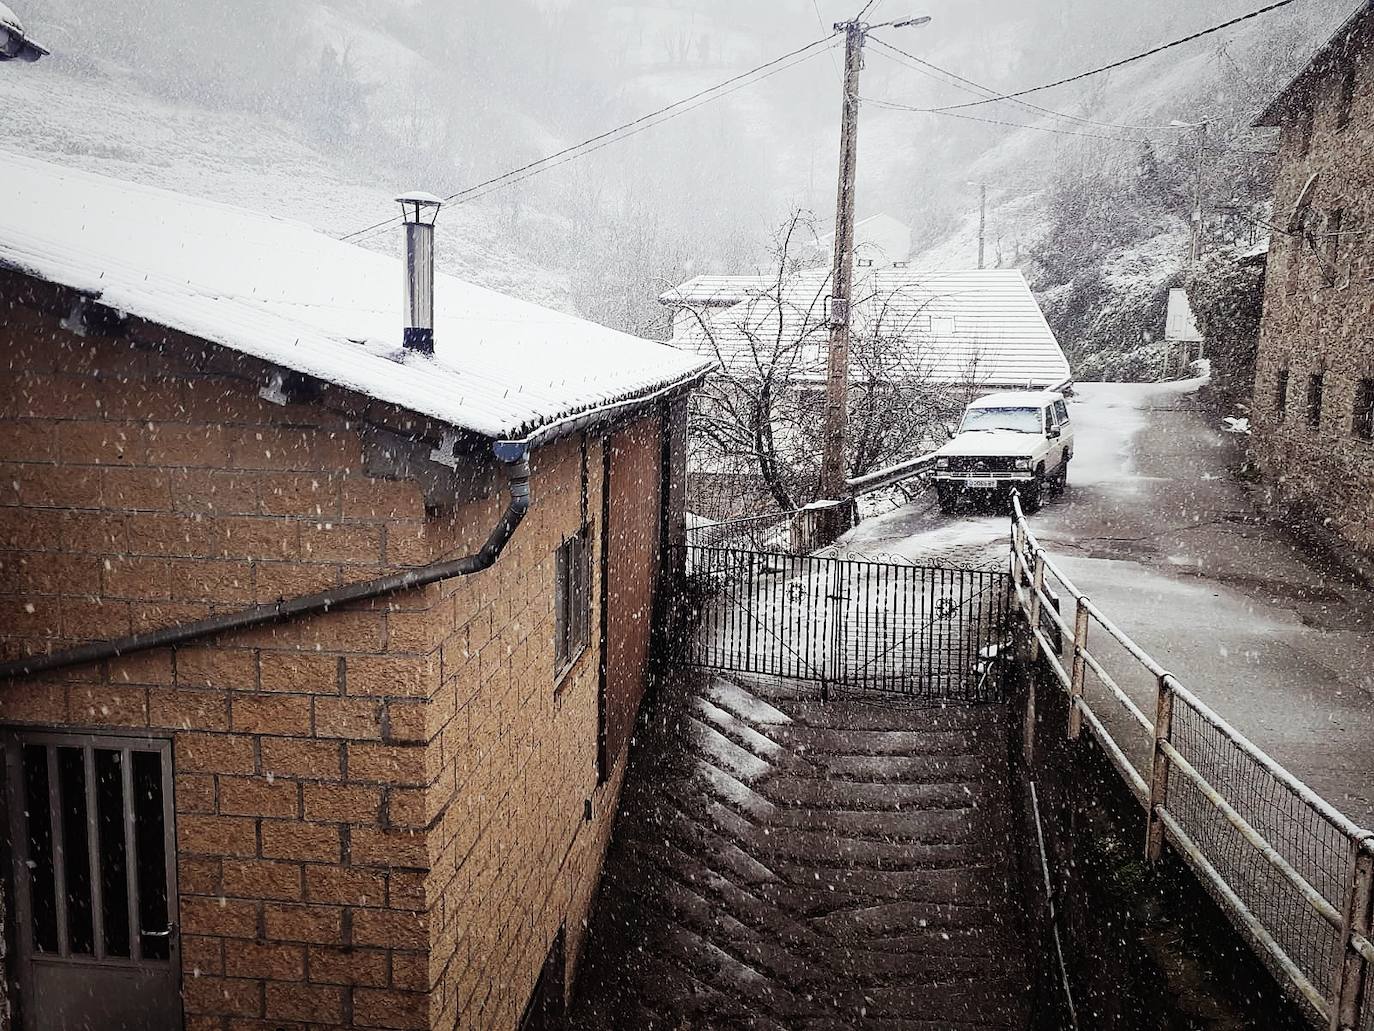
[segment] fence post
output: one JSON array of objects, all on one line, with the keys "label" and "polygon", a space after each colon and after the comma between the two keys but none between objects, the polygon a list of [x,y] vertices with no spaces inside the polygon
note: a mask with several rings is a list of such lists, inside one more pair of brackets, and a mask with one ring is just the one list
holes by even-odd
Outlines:
[{"label": "fence post", "polygon": [[1039,657],[1039,636],[1041,604],[1041,591],[1043,590],[1045,561],[1042,549],[1037,548],[1034,559],[1032,586],[1030,620],[1031,639],[1030,644],[1030,656],[1031,662],[1035,662]]},{"label": "fence post", "polygon": [[1166,672],[1158,676],[1152,765],[1147,832],[1146,855],[1151,862],[1161,859],[1164,836],[1164,826],[1158,815],[1159,811],[1167,806],[1169,774],[1169,761],[1160,745],[1171,741],[1174,694],[1169,684],[1172,675]]},{"label": "fence post", "polygon": [[1369,993],[1370,981],[1370,964],[1352,942],[1355,935],[1369,939],[1374,918],[1374,834],[1366,832],[1353,840],[1349,880],[1342,922],[1340,949],[1337,953],[1333,979],[1333,1002],[1330,1025],[1331,1031],[1342,1031],[1360,1026],[1361,1007]]},{"label": "fence post", "polygon": [[1079,705],[1083,693],[1086,668],[1086,653],[1089,624],[1088,599],[1081,595],[1077,600],[1073,647],[1073,656],[1071,676],[1070,706],[1068,718],[1068,739],[1075,742],[1081,734],[1082,717]]}]

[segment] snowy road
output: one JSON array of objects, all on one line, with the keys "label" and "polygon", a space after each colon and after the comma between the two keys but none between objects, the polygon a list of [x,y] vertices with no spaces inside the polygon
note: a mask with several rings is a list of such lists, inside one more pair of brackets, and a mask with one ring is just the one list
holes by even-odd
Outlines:
[{"label": "snowy road", "polygon": [[[1078,585],[1165,666],[1267,751],[1359,823],[1374,825],[1374,591],[1305,550],[1282,529],[1265,522],[1233,472],[1240,462],[1243,439],[1216,430],[1191,397],[1198,382],[1175,384],[1080,384],[1070,408],[1078,436],[1069,492],[1032,519],[1038,536]],[[852,551],[914,559],[983,560],[1006,553],[1008,521],[1003,515],[969,514],[947,518],[925,500],[862,524],[842,542]],[[1128,686],[1147,712],[1153,707],[1152,687],[1142,679]]]}]

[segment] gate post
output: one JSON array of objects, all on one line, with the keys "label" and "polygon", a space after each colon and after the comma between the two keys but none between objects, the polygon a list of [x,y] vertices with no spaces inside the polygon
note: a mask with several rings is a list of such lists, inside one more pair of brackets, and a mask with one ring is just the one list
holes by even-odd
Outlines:
[{"label": "gate post", "polygon": [[1079,707],[1083,692],[1085,678],[1087,638],[1089,624],[1088,599],[1084,596],[1080,596],[1077,601],[1075,620],[1070,698],[1070,708],[1068,718],[1068,739],[1075,742],[1081,734],[1082,715]]},{"label": "gate post", "polygon": [[1353,840],[1345,909],[1342,916],[1341,939],[1333,973],[1333,1001],[1330,1025],[1331,1031],[1358,1028],[1362,1003],[1374,1004],[1374,997],[1369,996],[1371,960],[1353,942],[1356,935],[1368,942],[1374,918],[1374,833],[1365,832]]},{"label": "gate post", "polygon": [[1146,856],[1152,862],[1161,859],[1164,837],[1164,826],[1158,815],[1160,810],[1167,807],[1169,775],[1169,761],[1161,746],[1165,742],[1171,743],[1174,694],[1168,682],[1172,675],[1164,671],[1157,680],[1156,719],[1155,718],[1152,768],[1147,829]]},{"label": "gate post", "polygon": [[1033,569],[1030,620],[1031,639],[1030,644],[1030,658],[1033,663],[1039,658],[1039,637],[1041,602],[1041,593],[1043,589],[1045,560],[1043,550],[1038,547],[1035,552]]}]

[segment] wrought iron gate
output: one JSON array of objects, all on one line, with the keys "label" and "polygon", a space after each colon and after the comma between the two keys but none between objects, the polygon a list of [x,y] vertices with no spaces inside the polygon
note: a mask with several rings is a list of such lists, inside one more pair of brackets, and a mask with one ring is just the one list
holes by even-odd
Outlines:
[{"label": "wrought iron gate", "polygon": [[1001,696],[987,669],[1005,636],[1009,602],[1009,580],[1005,572],[689,546],[684,564],[701,605],[690,661],[704,668],[819,682],[825,690],[835,687],[880,691],[922,700],[992,701]]}]

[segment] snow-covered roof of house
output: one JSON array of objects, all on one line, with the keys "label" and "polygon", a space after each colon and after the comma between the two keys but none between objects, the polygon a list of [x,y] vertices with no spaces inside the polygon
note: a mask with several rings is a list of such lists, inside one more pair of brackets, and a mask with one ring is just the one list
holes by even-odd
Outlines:
[{"label": "snow-covered roof of house", "polygon": [[403,276],[399,260],[330,238],[302,224],[0,152],[0,265],[91,295],[108,307],[488,437],[511,440],[599,407],[640,397],[700,375],[710,364],[690,354],[438,274],[435,285],[435,356],[401,349]]},{"label": "snow-covered roof of house", "polygon": [[1177,286],[1169,291],[1166,316],[1165,339],[1170,341],[1187,342],[1201,342],[1203,337],[1196,323],[1186,291]]},{"label": "snow-covered roof of house", "polygon": [[1303,67],[1268,104],[1253,124],[1264,127],[1276,127],[1280,125],[1286,110],[1296,102],[1307,103],[1307,93],[1316,77],[1327,71],[1352,51],[1352,47],[1362,42],[1361,36],[1367,37],[1370,29],[1374,27],[1374,0],[1362,0],[1359,4]]},{"label": "snow-covered roof of house", "polygon": [[661,304],[674,307],[687,306],[718,307],[728,307],[774,288],[777,282],[777,275],[718,275],[709,274],[698,276],[660,295],[659,300]]},{"label": "snow-covered roof of house", "polygon": [[[883,361],[894,378],[903,375],[928,382],[995,387],[1055,387],[1071,379],[1070,367],[1023,275],[1017,269],[938,272],[888,267],[856,275],[851,323],[854,339],[881,339],[889,343]],[[758,355],[769,361],[780,339],[786,352],[775,360],[788,362],[790,374],[802,378],[824,374],[828,336],[827,314],[830,278],[827,270],[809,270],[790,276],[780,294],[771,284],[748,292],[747,298],[727,308],[701,306],[698,310],[710,333],[693,317],[678,318],[673,343],[719,359],[732,370],[748,372]]]}]

